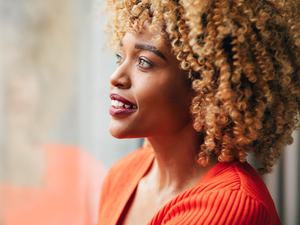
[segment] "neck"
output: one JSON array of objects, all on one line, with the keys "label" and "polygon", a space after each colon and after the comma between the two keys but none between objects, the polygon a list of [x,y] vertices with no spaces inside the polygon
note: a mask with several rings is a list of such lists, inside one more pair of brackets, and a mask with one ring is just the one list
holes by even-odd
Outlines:
[{"label": "neck", "polygon": [[201,139],[193,127],[191,122],[179,132],[168,136],[158,137],[152,137],[148,138],[154,151],[156,156],[153,164],[149,172],[149,178],[151,181],[156,183],[156,192],[181,192],[192,187],[199,182],[199,180],[218,162],[212,162],[206,167],[201,166],[196,162],[201,143]]}]

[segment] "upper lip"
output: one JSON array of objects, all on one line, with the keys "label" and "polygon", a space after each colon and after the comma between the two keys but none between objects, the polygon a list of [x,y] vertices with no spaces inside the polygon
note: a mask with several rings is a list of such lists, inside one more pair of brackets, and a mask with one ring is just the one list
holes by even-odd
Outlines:
[{"label": "upper lip", "polygon": [[121,96],[115,93],[110,93],[110,96],[111,100],[116,100],[121,102],[127,105],[136,105],[132,103],[128,100]]}]

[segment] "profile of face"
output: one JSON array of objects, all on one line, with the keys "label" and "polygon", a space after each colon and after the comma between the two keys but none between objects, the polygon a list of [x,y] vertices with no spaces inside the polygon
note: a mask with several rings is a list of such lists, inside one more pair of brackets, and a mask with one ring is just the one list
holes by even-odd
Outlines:
[{"label": "profile of face", "polygon": [[159,43],[155,40],[156,34],[149,31],[148,28],[149,24],[146,23],[137,34],[127,33],[121,41],[117,58],[118,67],[114,73],[110,76],[112,105],[109,110],[112,117],[109,127],[111,135],[117,138],[137,138],[146,137],[167,136],[179,132],[187,126],[192,124],[192,120],[190,116],[190,105],[193,94],[187,78],[187,72],[179,68],[179,62],[171,50],[170,44],[163,43]]}]

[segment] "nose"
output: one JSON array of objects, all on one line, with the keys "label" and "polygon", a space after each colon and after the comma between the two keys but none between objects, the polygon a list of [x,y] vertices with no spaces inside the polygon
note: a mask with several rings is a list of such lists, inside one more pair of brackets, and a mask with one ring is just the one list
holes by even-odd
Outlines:
[{"label": "nose", "polygon": [[126,65],[122,64],[124,65],[119,66],[117,70],[110,76],[110,82],[112,87],[117,87],[121,89],[127,89],[131,87],[131,83],[130,76],[128,74],[128,70],[126,69]]}]

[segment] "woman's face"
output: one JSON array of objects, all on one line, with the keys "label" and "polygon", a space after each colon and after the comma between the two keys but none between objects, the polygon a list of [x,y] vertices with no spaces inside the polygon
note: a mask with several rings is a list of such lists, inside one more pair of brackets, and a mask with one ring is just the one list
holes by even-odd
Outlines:
[{"label": "woman's face", "polygon": [[179,68],[179,62],[171,51],[171,46],[164,43],[158,44],[154,39],[155,35],[148,30],[148,25],[144,25],[138,34],[133,34],[127,33],[120,44],[117,56],[118,68],[110,77],[112,106],[109,111],[112,116],[110,124],[110,133],[117,138],[129,138],[150,137],[170,135],[178,132],[192,122],[189,112],[192,96],[192,92],[188,83],[186,72]]}]

